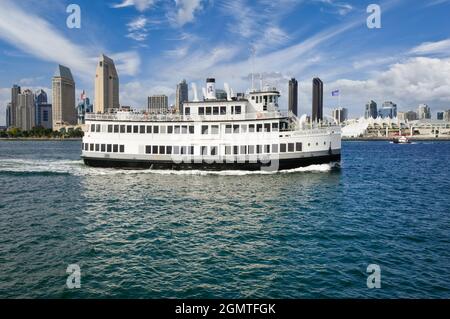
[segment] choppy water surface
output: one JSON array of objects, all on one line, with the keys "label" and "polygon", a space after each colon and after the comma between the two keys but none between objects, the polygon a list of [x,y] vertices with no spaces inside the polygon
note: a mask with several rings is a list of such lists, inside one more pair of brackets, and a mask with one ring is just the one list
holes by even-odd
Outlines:
[{"label": "choppy water surface", "polygon": [[[87,168],[79,161],[80,142],[8,142],[0,142],[0,297],[72,298],[76,297],[177,298],[313,298],[450,297],[450,186],[449,175],[450,143],[445,142],[393,145],[386,142],[344,142],[342,169],[337,169],[324,165],[275,174],[249,174],[245,172],[223,172],[214,174],[202,172],[134,171]],[[77,264],[81,267],[82,288],[70,291],[66,286],[66,269],[69,264]],[[382,272],[382,289],[368,290],[366,269],[369,264],[379,264]]]}]

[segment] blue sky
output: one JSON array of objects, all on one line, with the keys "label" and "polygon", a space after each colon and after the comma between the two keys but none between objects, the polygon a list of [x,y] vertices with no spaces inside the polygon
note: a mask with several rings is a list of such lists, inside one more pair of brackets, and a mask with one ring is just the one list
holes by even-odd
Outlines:
[{"label": "blue sky", "polygon": [[[330,96],[333,89],[341,89],[341,105],[349,108],[351,116],[362,115],[365,102],[372,98],[380,104],[386,100],[394,100],[401,110],[416,109],[419,103],[428,103],[434,112],[450,108],[450,0],[393,0],[389,1],[285,0],[276,1],[200,0],[76,0],[66,1],[44,0],[26,0],[20,1],[0,0],[0,125],[4,125],[5,107],[10,98],[9,88],[16,82],[24,88],[50,90],[52,76],[58,63],[71,67],[79,91],[85,89],[92,97],[96,61],[102,52],[116,60],[120,79],[120,104],[143,108],[150,94],[167,94],[173,102],[176,83],[184,78],[201,88],[206,77],[216,77],[219,88],[226,81],[237,91],[244,91],[250,87],[249,75],[252,69],[251,56],[254,49],[254,72],[262,76],[264,84],[278,87],[285,95],[289,77],[296,77],[300,83],[300,109],[302,113],[310,113],[311,79],[315,76],[321,77],[325,84],[325,111],[329,113],[339,102]],[[382,29],[370,29],[366,27],[367,6],[374,2],[381,6]],[[66,25],[66,6],[76,2],[81,8],[81,29],[69,29]]]}]

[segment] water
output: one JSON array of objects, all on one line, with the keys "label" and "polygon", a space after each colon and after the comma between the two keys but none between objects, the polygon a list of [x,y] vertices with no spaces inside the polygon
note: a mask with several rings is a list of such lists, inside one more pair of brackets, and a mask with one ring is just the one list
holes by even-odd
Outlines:
[{"label": "water", "polygon": [[[450,298],[450,182],[449,178],[450,142],[423,142],[410,145],[394,145],[387,142],[344,142],[342,169],[323,165],[276,174],[178,172],[125,171],[84,167],[79,158],[80,142],[7,142],[0,143],[0,298],[34,297],[43,298],[120,298],[377,298]],[[81,268],[81,289],[69,290],[66,286],[68,264],[78,264]],[[368,289],[366,268],[370,263],[381,266],[381,289]]]}]

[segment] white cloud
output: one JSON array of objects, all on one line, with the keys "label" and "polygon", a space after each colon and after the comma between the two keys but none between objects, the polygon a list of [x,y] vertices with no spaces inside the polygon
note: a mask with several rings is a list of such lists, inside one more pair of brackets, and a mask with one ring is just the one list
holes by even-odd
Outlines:
[{"label": "white cloud", "polygon": [[146,27],[148,23],[148,19],[147,18],[143,16],[139,16],[133,20],[129,23],[127,25],[128,32],[127,37],[131,38],[139,42],[144,41],[145,41],[148,35],[148,31]]},{"label": "white cloud", "polygon": [[135,6],[138,11],[142,12],[150,8],[154,5],[156,1],[154,0],[123,0],[123,2],[117,4],[113,4],[112,7],[115,8],[122,8],[126,7]]},{"label": "white cloud", "polygon": [[414,48],[409,52],[412,54],[416,54],[420,55],[427,54],[441,54],[450,55],[450,39],[440,41],[436,42],[426,42]]},{"label": "white cloud", "polygon": [[195,18],[195,14],[203,9],[202,0],[175,0],[176,8],[176,15],[172,18],[178,26],[183,26],[188,23],[192,22]]},{"label": "white cloud", "polygon": [[336,0],[315,0],[315,2],[317,2],[325,4],[331,7],[334,11],[340,15],[344,16],[351,12],[354,9],[353,6],[348,3],[335,1]]}]

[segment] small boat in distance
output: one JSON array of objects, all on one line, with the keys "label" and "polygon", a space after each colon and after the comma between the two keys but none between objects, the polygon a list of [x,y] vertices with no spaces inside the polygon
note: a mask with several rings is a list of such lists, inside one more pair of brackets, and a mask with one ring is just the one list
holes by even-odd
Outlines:
[{"label": "small boat in distance", "polygon": [[411,144],[411,141],[405,136],[397,136],[399,137],[394,137],[393,142],[395,144]]}]

